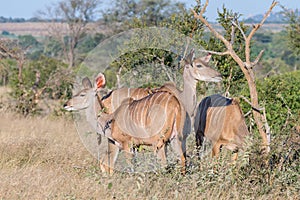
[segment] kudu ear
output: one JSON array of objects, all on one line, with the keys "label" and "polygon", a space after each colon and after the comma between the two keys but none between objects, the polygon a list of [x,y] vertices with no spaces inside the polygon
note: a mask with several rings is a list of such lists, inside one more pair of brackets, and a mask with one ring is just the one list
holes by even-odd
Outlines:
[{"label": "kudu ear", "polygon": [[105,86],[106,82],[105,76],[101,73],[99,73],[95,79],[95,84],[96,82],[95,86],[96,88],[95,89],[103,88]]},{"label": "kudu ear", "polygon": [[208,63],[209,62],[211,58],[211,54],[207,54],[206,56],[200,58],[203,62]]},{"label": "kudu ear", "polygon": [[83,87],[86,89],[92,88],[92,84],[88,77],[84,77],[86,78],[83,78],[82,83]]},{"label": "kudu ear", "polygon": [[194,49],[191,49],[190,53],[186,56],[185,57],[185,61],[188,63],[186,64],[191,64],[193,62],[195,54],[194,53]]}]

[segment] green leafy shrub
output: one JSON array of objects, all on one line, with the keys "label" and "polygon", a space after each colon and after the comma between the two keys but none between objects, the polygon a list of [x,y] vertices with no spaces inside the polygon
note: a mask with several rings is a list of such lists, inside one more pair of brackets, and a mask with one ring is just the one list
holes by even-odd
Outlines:
[{"label": "green leafy shrub", "polygon": [[[257,85],[259,100],[261,102],[261,106],[265,107],[267,120],[271,130],[271,151],[269,155],[270,166],[275,170],[287,170],[294,173],[299,173],[299,159],[298,159],[300,152],[300,141],[299,132],[300,116],[300,71],[295,71],[276,76],[272,76],[268,78],[257,80]],[[244,113],[251,110],[250,105],[241,99],[241,106],[243,107]],[[249,93],[248,88],[244,87],[245,88],[240,94],[248,97]],[[251,120],[247,116],[248,124],[252,125]],[[256,131],[255,133],[255,138],[259,135]]]},{"label": "green leafy shrub", "polygon": [[275,134],[280,134],[281,130],[286,127],[292,128],[298,124],[299,124],[300,108],[300,71],[296,71],[277,76],[273,76],[265,79],[257,83],[260,100],[264,102],[266,107],[267,118],[274,133]]},{"label": "green leafy shrub", "polygon": [[16,100],[15,105],[16,110],[20,112],[25,115],[38,113],[43,110],[38,105],[40,100],[64,100],[70,98],[72,94],[72,73],[68,70],[66,65],[54,59],[45,57],[41,57],[38,61],[30,61],[25,64],[22,75],[22,83],[19,82],[18,75],[18,71],[16,67],[11,76],[10,80],[10,84],[12,89],[12,97]]}]

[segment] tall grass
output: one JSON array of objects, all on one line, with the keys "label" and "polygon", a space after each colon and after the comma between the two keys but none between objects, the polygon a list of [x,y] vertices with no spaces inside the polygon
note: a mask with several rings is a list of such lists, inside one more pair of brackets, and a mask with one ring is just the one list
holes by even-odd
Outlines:
[{"label": "tall grass", "polygon": [[1,157],[0,164],[0,199],[132,199],[167,199],[172,198],[183,199],[299,199],[299,157],[284,162],[279,158],[278,153],[288,153],[288,149],[277,149],[276,154],[279,159],[274,159],[274,164],[266,165],[259,149],[256,145],[259,141],[252,135],[248,142],[247,148],[239,157],[235,164],[230,162],[230,153],[224,151],[219,159],[213,159],[207,156],[199,160],[190,149],[188,173],[183,177],[177,169],[160,171],[155,173],[146,173],[130,174],[118,172],[112,176],[100,172],[97,162],[82,145],[71,120],[61,118],[57,119],[36,118],[24,118],[14,113],[2,112],[0,124],[0,153]]},{"label": "tall grass", "polygon": [[[268,158],[261,155],[258,138],[253,134],[248,138],[246,148],[239,156],[238,160],[234,163],[230,162],[230,152],[223,151],[219,159],[215,159],[205,155],[200,161],[194,151],[194,138],[192,134],[188,139],[188,170],[185,176],[181,175],[180,170],[175,167],[165,170],[148,173],[138,173],[132,174],[117,172],[112,176],[100,172],[97,160],[85,149],[76,131],[73,121],[68,116],[53,118],[29,117],[25,118],[11,111],[4,106],[9,100],[4,94],[8,91],[0,87],[0,199],[175,199],[299,199],[300,187],[300,169],[299,154],[300,144],[299,129],[283,129],[280,137],[274,138],[271,147],[272,151]],[[266,164],[265,159],[271,161]]]}]

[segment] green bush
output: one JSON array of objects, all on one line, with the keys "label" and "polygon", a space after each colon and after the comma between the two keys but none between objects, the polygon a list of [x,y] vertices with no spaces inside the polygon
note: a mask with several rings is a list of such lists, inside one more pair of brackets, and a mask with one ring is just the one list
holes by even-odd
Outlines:
[{"label": "green bush", "polygon": [[[296,130],[300,123],[300,71],[295,71],[293,72],[287,73],[276,76],[272,76],[268,78],[257,80],[257,86],[259,101],[261,106],[265,107],[267,120],[271,130],[271,153],[269,154],[270,162],[270,166],[280,171],[283,167],[290,171],[299,173],[299,162],[300,146],[299,130]],[[242,100],[241,101],[241,105],[245,113],[251,109],[249,104]],[[243,87],[245,88],[240,94],[249,98],[249,92],[248,87]],[[248,115],[247,119],[249,126],[253,126]],[[252,137],[258,137],[258,132],[256,131]]]},{"label": "green bush", "polygon": [[266,78],[262,81],[258,81],[257,85],[260,99],[261,102],[264,102],[266,108],[267,118],[270,124],[271,128],[275,135],[280,134],[281,130],[287,126],[287,128],[291,128],[295,127],[298,122],[299,125],[300,107],[300,71],[293,72],[287,73],[277,76]]},{"label": "green bush", "polygon": [[[70,98],[72,94],[72,81],[73,77],[71,72],[67,68],[66,64],[63,63],[52,58],[42,57],[37,61],[30,61],[25,64],[22,75],[22,83],[19,82],[18,76],[18,72],[17,68],[12,72],[12,76],[10,79],[10,83],[12,90],[11,96],[16,100],[15,109],[25,115],[39,113],[39,111],[43,111],[38,106],[39,101],[43,99],[54,100],[64,100]],[[41,77],[38,79],[37,77]]]}]

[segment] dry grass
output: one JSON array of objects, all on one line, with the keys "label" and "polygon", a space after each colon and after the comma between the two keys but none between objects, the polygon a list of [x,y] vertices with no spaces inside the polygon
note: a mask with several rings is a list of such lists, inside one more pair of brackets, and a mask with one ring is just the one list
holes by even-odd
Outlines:
[{"label": "dry grass", "polygon": [[[7,31],[16,35],[31,35],[36,37],[39,36],[49,36],[50,32],[49,31],[49,26],[53,27],[55,26],[57,30],[66,31],[67,27],[68,26],[64,23],[60,23],[40,22],[26,22],[22,23],[0,23],[0,33],[1,35],[2,31]],[[89,23],[88,26],[88,30],[92,33],[96,31],[96,32],[101,33],[107,33],[110,31],[109,27],[101,25],[102,24],[93,23]]]},{"label": "dry grass", "polygon": [[131,174],[117,173],[111,177],[100,172],[97,166],[97,162],[83,146],[78,136],[71,120],[63,119],[31,118],[24,118],[13,113],[1,113],[0,130],[0,153],[1,157],[0,166],[0,199],[127,199],[167,199],[171,198],[186,199],[195,198],[216,199],[239,199],[243,198],[252,199],[281,199],[281,197],[296,199],[297,187],[275,180],[268,185],[262,178],[268,176],[268,170],[254,168],[250,171],[246,169],[244,174],[240,173],[243,167],[248,167],[247,161],[234,167],[229,164],[208,158],[203,161],[207,164],[201,165],[201,169],[192,166],[188,175],[183,176],[176,172],[168,172]]},{"label": "dry grass", "polygon": [[177,169],[166,172],[129,174],[117,172],[112,177],[100,172],[97,161],[85,148],[77,135],[73,121],[67,118],[55,118],[57,119],[34,117],[24,118],[16,114],[0,108],[0,199],[175,199],[295,199],[299,199],[299,161],[286,165],[279,170],[263,167],[261,158],[257,156],[249,161],[249,157],[257,154],[256,150],[246,151],[241,155],[237,164],[229,164],[225,158],[217,160],[209,158],[202,159],[202,165],[192,157],[188,159],[193,161],[194,165],[190,165],[188,175],[182,176]]},{"label": "dry grass", "polygon": [[[76,130],[70,121],[58,120],[53,120],[37,118],[31,118],[25,119],[13,113],[2,113],[0,125],[1,129],[0,142],[0,153],[1,157],[0,166],[1,170],[0,175],[1,180],[0,185],[0,197],[10,199],[33,199],[48,198],[63,197],[73,193],[81,194],[81,189],[88,189],[80,187],[82,182],[90,182],[89,187],[94,186],[93,182],[85,179],[78,173],[80,170],[95,164],[94,160],[84,148],[76,134]],[[75,192],[77,187],[79,190]]]},{"label": "dry grass", "polygon": [[[13,33],[17,35],[23,35],[44,36],[48,36],[49,34],[48,28],[50,23],[42,22],[26,22],[22,23],[0,23],[0,33],[2,33],[2,31],[7,31],[11,33]],[[111,31],[108,26],[103,26],[100,24],[91,23],[90,22],[89,27],[90,32],[91,30],[102,33],[110,33]],[[277,32],[283,30],[284,26],[284,24],[264,24],[263,29],[268,31]],[[54,25],[62,30],[66,30],[66,24],[61,23],[57,23]],[[220,28],[217,24],[215,28],[220,29]]]}]

